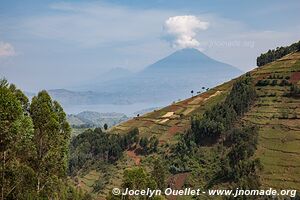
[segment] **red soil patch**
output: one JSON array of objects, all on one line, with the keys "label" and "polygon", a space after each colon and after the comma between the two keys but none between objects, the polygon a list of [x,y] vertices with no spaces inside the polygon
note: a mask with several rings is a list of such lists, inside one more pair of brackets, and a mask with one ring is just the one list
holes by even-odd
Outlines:
[{"label": "red soil patch", "polygon": [[300,72],[293,72],[291,76],[290,81],[292,83],[297,83],[300,79]]},{"label": "red soil patch", "polygon": [[159,140],[159,144],[163,144],[167,142],[166,140],[160,139]]},{"label": "red soil patch", "polygon": [[134,161],[136,165],[140,165],[140,162],[141,158],[137,155],[136,154],[134,150],[131,150],[126,152],[129,157]]},{"label": "red soil patch", "polygon": [[[172,188],[173,189],[182,189],[182,188],[184,185],[186,179],[189,174],[189,173],[185,172],[187,173],[181,173],[173,175],[168,179],[168,187]],[[178,197],[176,196],[168,196],[167,199],[172,200],[174,200]]]},{"label": "red soil patch", "polygon": [[168,129],[167,136],[169,138],[173,137],[176,133],[184,131],[183,130],[183,128],[181,127],[176,126],[178,125],[173,125],[172,127]]}]

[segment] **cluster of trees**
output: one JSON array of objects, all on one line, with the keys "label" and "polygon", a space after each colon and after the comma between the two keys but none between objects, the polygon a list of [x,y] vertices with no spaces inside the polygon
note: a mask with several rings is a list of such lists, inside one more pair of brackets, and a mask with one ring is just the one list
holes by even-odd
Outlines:
[{"label": "cluster of trees", "polygon": [[46,91],[42,91],[29,102],[28,98],[18,89],[12,84],[9,85],[6,80],[0,80],[0,176],[0,182],[1,192],[0,199],[77,199],[81,196],[74,196],[76,192],[66,183],[66,174],[68,154],[68,148],[70,136],[70,127],[66,120],[66,115],[60,105],[55,101],[53,101]]},{"label": "cluster of trees", "polygon": [[[273,75],[269,75],[268,78],[269,79],[282,79],[285,77],[283,75],[279,74],[275,75],[277,74],[271,74]],[[288,80],[291,78],[288,76],[286,76],[285,79]]]},{"label": "cluster of trees", "polygon": [[292,84],[291,82],[290,86],[289,91],[285,92],[284,95],[284,96],[289,97],[297,98],[300,97],[300,87],[295,84]]},{"label": "cluster of trees", "polygon": [[225,101],[212,107],[211,109],[205,112],[203,117],[196,116],[192,118],[191,127],[191,131],[188,132],[191,137],[197,145],[205,144],[208,142],[214,142],[224,131],[229,130],[234,122],[238,116],[242,116],[250,107],[256,98],[256,92],[254,87],[252,83],[252,79],[250,75],[248,75],[241,78],[234,83],[232,89],[230,93],[225,100]]},{"label": "cluster of trees", "polygon": [[149,138],[149,139],[146,137],[142,137],[139,142],[140,147],[144,154],[149,154],[157,151],[157,149],[159,142],[158,138],[155,135]]},{"label": "cluster of trees", "polygon": [[210,184],[214,184],[220,182],[232,182],[236,184],[235,187],[246,189],[258,189],[260,185],[259,178],[257,172],[261,170],[261,165],[259,159],[252,158],[254,154],[257,147],[258,137],[258,131],[257,127],[253,126],[247,126],[240,128],[235,128],[230,130],[228,136],[226,137],[225,144],[231,148],[226,155],[221,161],[221,165],[220,169],[212,180]]},{"label": "cluster of trees", "polygon": [[139,130],[136,128],[123,135],[111,134],[102,131],[101,128],[95,128],[94,130],[90,129],[85,131],[72,139],[70,146],[71,154],[69,162],[69,173],[72,174],[81,168],[90,161],[99,160],[103,161],[107,163],[112,163],[116,161],[121,157],[124,150],[130,148],[134,143],[135,145],[138,141]]},{"label": "cluster of trees", "polygon": [[293,84],[292,84],[290,88],[290,96],[293,97],[299,97],[300,95],[300,89],[297,85]]},{"label": "cluster of trees", "polygon": [[[276,80],[275,74],[274,76],[269,75],[271,76],[267,79],[262,79],[257,81],[256,86],[269,86],[267,85],[274,86],[278,85],[281,86],[288,86],[293,85],[288,81],[290,77],[288,76],[283,79],[283,76],[280,76],[278,75]],[[281,80],[279,84],[278,82],[277,78]],[[269,79],[273,79],[274,80],[269,80]]]},{"label": "cluster of trees", "polygon": [[298,42],[293,44],[289,46],[283,47],[277,47],[274,51],[274,49],[260,55],[257,59],[257,66],[262,66],[266,64],[274,61],[290,53],[300,51],[300,41]]},{"label": "cluster of trees", "polygon": [[[158,189],[162,190],[165,189],[166,185],[166,179],[167,173],[164,167],[163,163],[160,159],[156,159],[153,163],[153,167],[151,172],[149,173],[142,168],[143,167],[138,167],[125,170],[124,172],[123,179],[122,188],[127,188],[130,190],[144,190],[148,188],[154,190],[154,189]],[[139,196],[128,196],[130,195],[122,196],[121,195],[117,196],[112,194],[110,194],[105,198],[109,200],[130,199],[142,199],[140,200],[149,199],[165,199],[160,196],[156,196],[150,197],[141,195]]]}]

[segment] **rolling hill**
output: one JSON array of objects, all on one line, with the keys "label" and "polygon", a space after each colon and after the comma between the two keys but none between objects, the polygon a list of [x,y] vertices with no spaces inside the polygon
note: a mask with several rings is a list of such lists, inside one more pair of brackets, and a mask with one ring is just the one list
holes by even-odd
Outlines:
[{"label": "rolling hill", "polygon": [[[284,188],[300,190],[300,147],[300,99],[298,95],[292,96],[292,87],[300,87],[300,52],[294,52],[274,61],[251,71],[246,75],[252,77],[257,97],[255,102],[246,113],[241,116],[236,124],[248,124],[255,125],[258,129],[258,142],[253,158],[259,158],[263,169],[257,173],[261,184],[261,188],[273,188],[280,189]],[[154,154],[146,155],[141,154],[134,149],[127,150],[123,157],[115,164],[109,166],[107,172],[92,170],[87,170],[83,173],[76,174],[79,179],[79,184],[87,191],[92,192],[95,184],[99,183],[100,177],[105,176],[107,181],[99,193],[94,193],[97,197],[105,196],[109,191],[113,187],[121,186],[122,175],[125,170],[134,166],[140,166],[148,169],[152,162],[153,158],[161,156],[163,157],[168,155],[172,146],[177,144],[181,135],[191,128],[191,117],[195,115],[202,116],[208,110],[219,103],[224,101],[229,94],[237,78],[230,81],[226,82],[203,93],[187,99],[132,119],[122,123],[110,129],[111,134],[125,134],[134,128],[138,128],[140,137],[152,137],[154,134],[159,140],[158,152]],[[220,163],[216,162],[224,153],[228,151],[227,147],[222,145],[222,140],[215,143],[203,145],[198,148],[201,156],[197,162],[193,159],[185,161],[190,166],[190,170],[173,174],[169,174],[169,180],[175,180],[176,187],[182,187],[183,183],[190,186],[203,188],[211,181],[216,168],[218,168]],[[229,187],[227,184],[218,184],[219,188]]]},{"label": "rolling hill", "polygon": [[71,114],[67,115],[67,120],[70,125],[71,125],[72,129],[72,133],[73,135],[77,135],[78,133],[82,132],[83,129],[88,128],[103,127],[105,123],[106,125],[107,123],[108,127],[114,126],[129,119],[125,114],[121,113],[100,113],[92,111],[84,111],[77,114]]}]

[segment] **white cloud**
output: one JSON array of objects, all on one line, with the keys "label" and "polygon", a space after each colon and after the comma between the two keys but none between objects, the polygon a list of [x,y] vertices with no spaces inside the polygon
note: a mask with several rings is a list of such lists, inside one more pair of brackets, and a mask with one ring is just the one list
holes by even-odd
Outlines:
[{"label": "white cloud", "polygon": [[201,20],[197,17],[192,15],[184,15],[182,16],[176,16],[168,18],[165,22],[164,26],[167,36],[170,36],[169,40],[171,41],[173,47],[185,48],[190,47],[199,47],[200,43],[195,37],[196,37],[198,31],[201,30],[205,30],[209,27],[209,23]]},{"label": "white cloud", "polygon": [[13,46],[9,43],[1,41],[0,42],[0,57],[6,57],[15,55],[15,51]]}]

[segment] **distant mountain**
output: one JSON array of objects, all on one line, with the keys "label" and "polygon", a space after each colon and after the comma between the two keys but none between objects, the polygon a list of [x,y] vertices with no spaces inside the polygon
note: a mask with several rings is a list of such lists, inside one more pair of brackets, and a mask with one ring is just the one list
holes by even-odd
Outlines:
[{"label": "distant mountain", "polygon": [[129,78],[124,78],[113,81],[106,82],[98,91],[106,92],[113,91],[123,96],[127,96],[129,101],[138,102],[149,102],[166,100],[169,101],[177,100],[179,98],[184,98],[189,96],[191,90],[201,90],[201,87],[212,87],[223,82],[231,79],[241,74],[242,71],[230,65],[212,59],[196,49],[189,48],[177,51],[147,67],[140,72]]},{"label": "distant mountain", "polygon": [[131,102],[127,101],[126,102],[126,98],[121,98],[123,97],[115,93],[104,92],[84,91],[74,91],[63,89],[54,89],[52,90],[48,90],[48,91],[52,98],[53,98],[63,105],[83,105],[104,104],[127,104]]},{"label": "distant mountain", "polygon": [[145,69],[137,73],[133,74],[118,68],[110,73],[115,73],[116,79],[105,81],[96,80],[84,88],[93,92],[79,92],[63,90],[50,90],[51,97],[52,96],[63,104],[75,105],[80,104],[121,104],[144,103],[166,102],[189,97],[191,90],[200,91],[202,87],[210,88],[218,84],[222,83],[242,74],[242,71],[228,64],[217,61],[207,56],[196,49],[190,48],[177,51],[145,68]]},{"label": "distant mountain", "polygon": [[102,127],[106,123],[110,127],[120,123],[129,119],[125,114],[121,113],[101,113],[89,111],[84,111],[80,113],[75,115],[73,114],[67,116],[67,119],[71,126],[76,127]]},{"label": "distant mountain", "polygon": [[141,115],[154,111],[158,109],[160,109],[160,107],[150,107],[152,108],[148,108],[137,111],[133,113],[136,117],[136,115]]},{"label": "distant mountain", "polygon": [[162,59],[147,67],[144,71],[144,73],[155,72],[166,72],[177,73],[178,71],[183,72],[187,74],[191,73],[190,70],[196,72],[216,72],[217,70],[221,72],[225,72],[230,74],[235,73],[241,73],[240,70],[230,65],[214,60],[198,50],[193,48],[187,48],[185,49],[181,49]]}]

